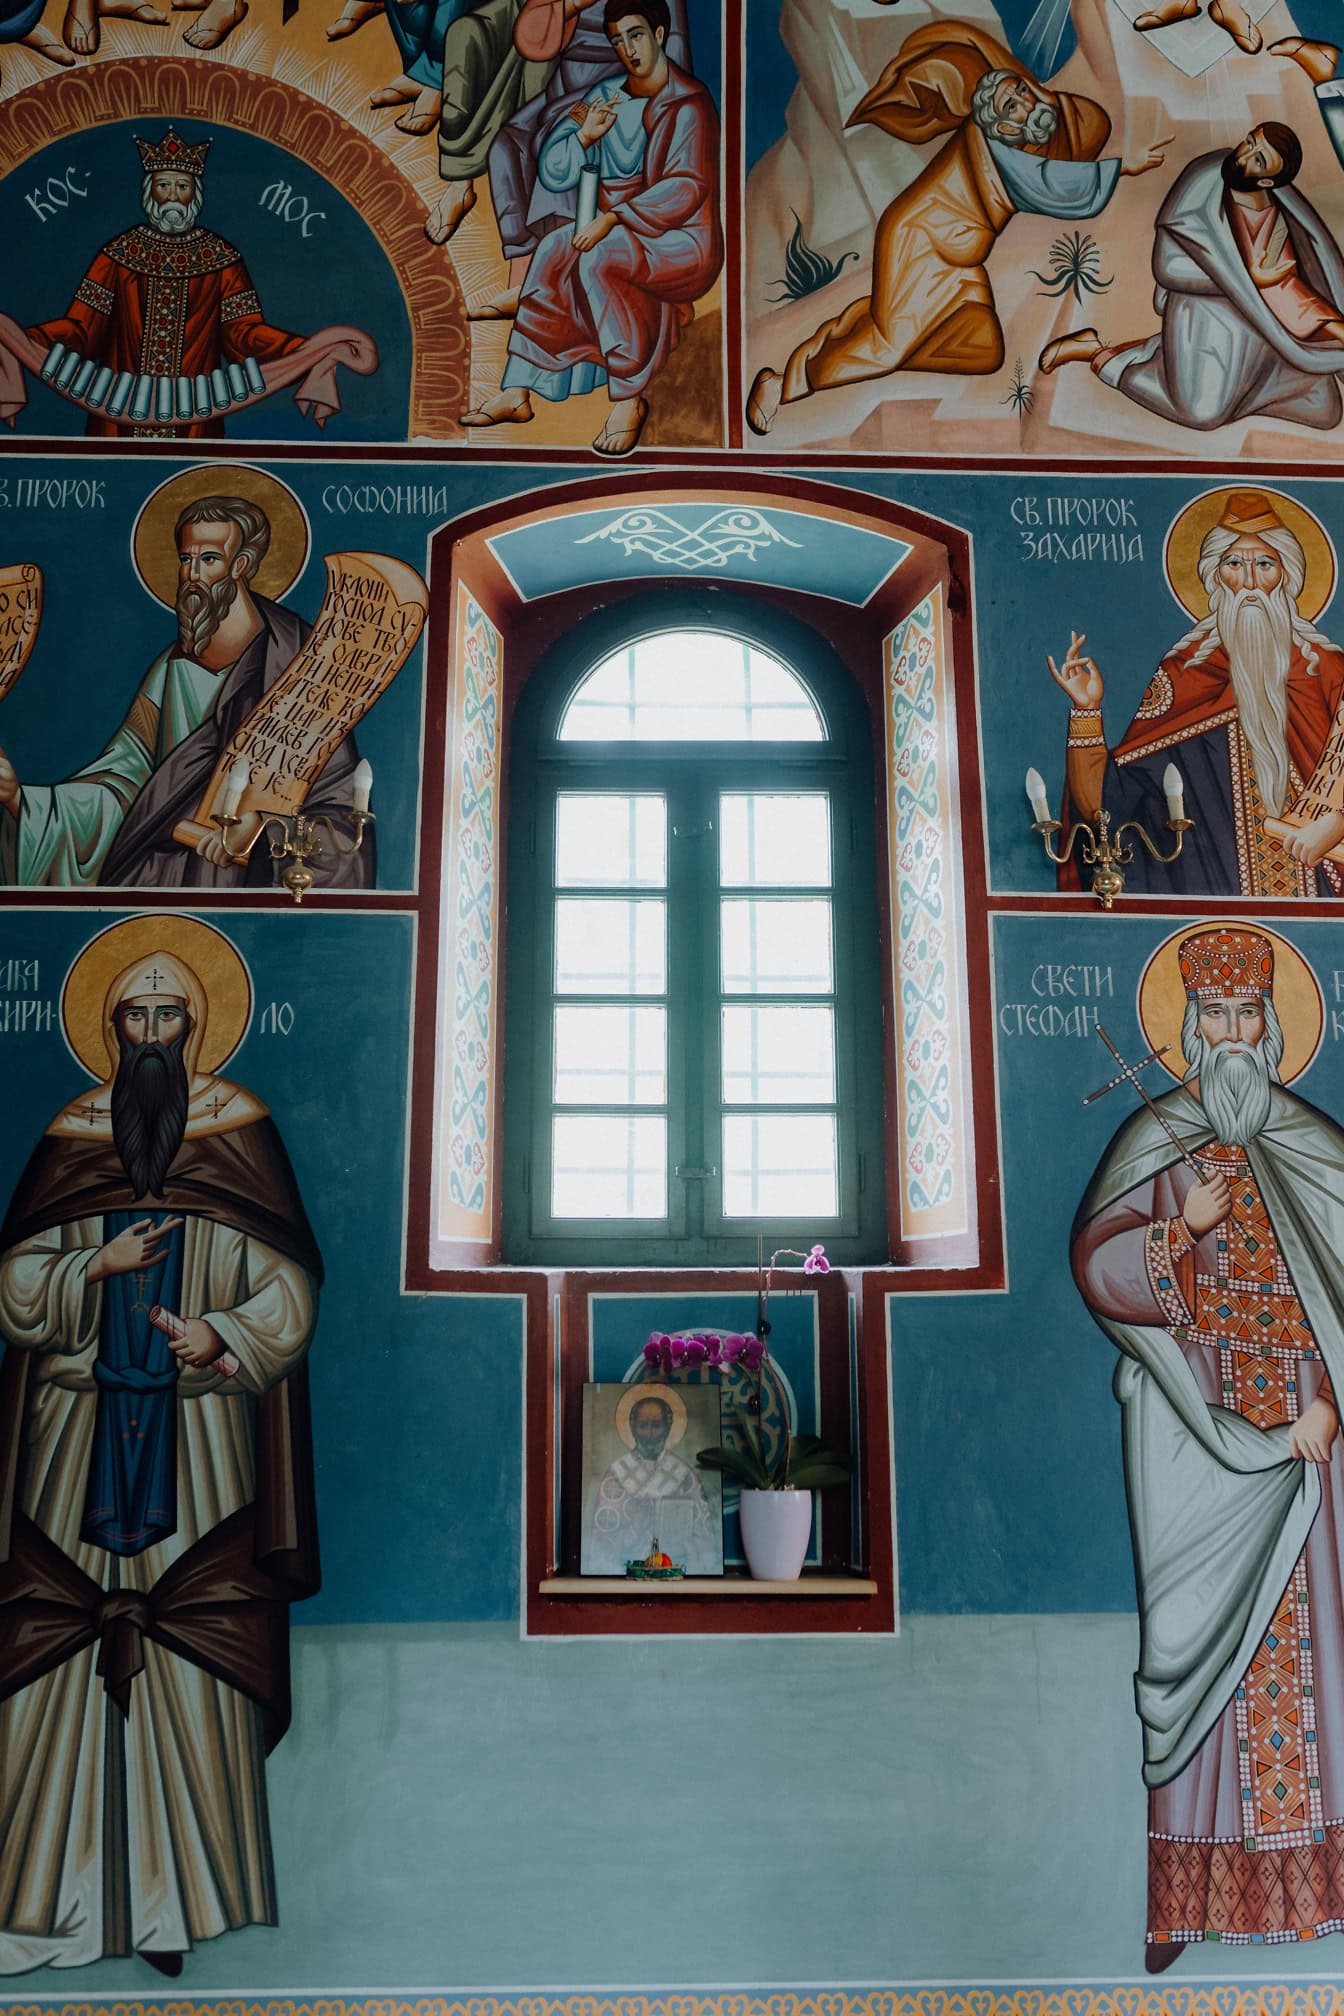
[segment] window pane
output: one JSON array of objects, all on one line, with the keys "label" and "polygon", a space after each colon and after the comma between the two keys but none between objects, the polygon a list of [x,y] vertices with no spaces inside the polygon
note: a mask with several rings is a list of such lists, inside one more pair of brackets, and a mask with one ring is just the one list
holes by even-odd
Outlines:
[{"label": "window pane", "polygon": [[664,887],[666,882],[666,810],[663,798],[648,794],[614,795],[565,793],[556,798],[556,884],[562,887],[609,886]]},{"label": "window pane", "polygon": [[669,631],[627,644],[596,667],[581,684],[566,709],[559,733],[559,740],[604,740],[823,741],[826,733],[814,701],[796,675],[777,659],[740,639],[712,631]]},{"label": "window pane", "polygon": [[598,899],[558,898],[556,904],[556,992],[563,993],[624,994],[645,995],[665,992],[665,905],[661,899]]},{"label": "window pane", "polygon": [[557,1103],[659,1105],[666,1100],[666,1010],[661,1007],[611,1006],[558,1006],[555,1015],[555,1062],[554,1097]]},{"label": "window pane", "polygon": [[720,880],[726,886],[830,886],[831,878],[829,799],[826,793],[792,794],[721,794]]},{"label": "window pane", "polygon": [[722,1097],[727,1104],[781,1104],[792,1101],[822,1104],[835,1101],[833,1011],[827,1007],[762,1006],[732,1005],[722,1009]]},{"label": "window pane", "polygon": [[666,1120],[661,1116],[622,1117],[586,1115],[555,1115],[553,1122],[552,1215],[586,1219],[661,1218],[666,1216]]},{"label": "window pane", "polygon": [[835,1116],[798,1113],[761,1115],[724,1114],[723,1205],[725,1216],[824,1218],[838,1215]]},{"label": "window pane", "polygon": [[721,903],[722,992],[729,994],[812,994],[832,992],[831,929],[831,904],[827,901],[808,899],[766,901],[728,898]]}]

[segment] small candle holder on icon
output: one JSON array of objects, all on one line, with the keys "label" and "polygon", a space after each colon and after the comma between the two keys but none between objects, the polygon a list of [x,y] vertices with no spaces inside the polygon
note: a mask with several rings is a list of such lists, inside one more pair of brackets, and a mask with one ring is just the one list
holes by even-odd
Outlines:
[{"label": "small candle holder on icon", "polygon": [[1053,836],[1062,830],[1062,822],[1052,817],[1044,779],[1034,767],[1027,771],[1026,790],[1034,813],[1033,830],[1040,835],[1048,858],[1057,865],[1068,863],[1077,847],[1083,865],[1091,870],[1091,890],[1103,908],[1111,911],[1115,897],[1123,893],[1125,885],[1124,869],[1132,865],[1136,856],[1126,836],[1136,835],[1155,864],[1170,865],[1180,856],[1185,835],[1196,823],[1184,815],[1183,780],[1175,763],[1169,763],[1162,778],[1167,807],[1167,827],[1175,836],[1175,844],[1165,854],[1139,821],[1125,821],[1111,832],[1111,814],[1104,808],[1099,811],[1096,826],[1080,820],[1073,825],[1061,850],[1052,846]]},{"label": "small candle holder on icon", "polygon": [[367,759],[361,759],[352,776],[352,801],[348,816],[354,828],[353,841],[347,837],[329,814],[260,814],[260,825],[247,850],[236,854],[229,845],[231,834],[247,817],[238,810],[252,777],[247,757],[240,754],[229,771],[219,810],[212,818],[223,834],[226,859],[239,866],[245,863],[257,841],[267,834],[271,859],[288,864],[280,878],[298,906],[317,878],[308,863],[323,856],[322,834],[326,835],[335,854],[348,856],[360,851],[366,826],[375,822],[369,807],[373,771]]}]

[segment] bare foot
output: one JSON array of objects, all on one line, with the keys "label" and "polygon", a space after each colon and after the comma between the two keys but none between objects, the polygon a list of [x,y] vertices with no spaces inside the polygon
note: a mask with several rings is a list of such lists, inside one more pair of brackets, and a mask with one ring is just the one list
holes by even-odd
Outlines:
[{"label": "bare foot", "polygon": [[419,91],[410,109],[394,122],[397,129],[408,134],[422,135],[431,132],[438,124],[442,107],[442,92],[427,86]]},{"label": "bare foot", "polygon": [[1269,45],[1269,53],[1296,61],[1315,85],[1319,85],[1331,81],[1334,77],[1340,54],[1339,49],[1327,43],[1310,41],[1295,36],[1278,39]]},{"label": "bare foot", "polygon": [[169,18],[168,14],[155,5],[149,4],[149,0],[97,0],[97,12],[103,18],[122,18],[136,21],[144,25],[167,25]]},{"label": "bare foot", "polygon": [[376,91],[370,96],[369,103],[372,108],[379,109],[412,103],[419,94],[420,87],[411,79],[403,74],[393,80],[391,84]]},{"label": "bare foot", "polygon": [[1259,53],[1263,45],[1262,37],[1240,0],[1210,0],[1208,11],[1210,20],[1223,29],[1243,52],[1249,54]]},{"label": "bare foot", "polygon": [[1095,328],[1090,328],[1069,332],[1048,344],[1039,355],[1038,368],[1047,375],[1063,364],[1076,361],[1089,362],[1105,348]]},{"label": "bare foot", "polygon": [[326,34],[329,40],[338,40],[355,33],[361,27],[384,12],[383,0],[347,0],[340,13],[327,27]]},{"label": "bare foot", "polygon": [[22,45],[34,51],[49,61],[62,67],[70,67],[74,62],[75,58],[49,29],[40,24],[28,34],[20,38]]},{"label": "bare foot", "polygon": [[1164,0],[1164,4],[1140,14],[1135,19],[1133,25],[1139,33],[1146,33],[1177,22],[1197,17],[1200,11],[1199,0]]},{"label": "bare foot", "polygon": [[765,435],[770,432],[782,398],[782,375],[766,366],[757,373],[751,387],[745,410],[748,425],[755,434]]},{"label": "bare foot", "polygon": [[526,423],[534,418],[529,392],[525,389],[521,392],[502,392],[485,402],[482,407],[465,411],[460,416],[460,424],[469,427],[484,427],[506,423]]},{"label": "bare foot", "polygon": [[522,289],[520,285],[495,296],[480,304],[468,307],[468,321],[507,320],[516,317]]},{"label": "bare foot", "polygon": [[207,50],[219,46],[244,20],[248,11],[247,0],[209,0],[199,19],[184,32],[184,41],[195,49]]},{"label": "bare foot", "polygon": [[613,402],[606,422],[592,445],[595,452],[610,459],[630,454],[638,442],[649,413],[648,402],[640,396],[634,399]]},{"label": "bare foot", "polygon": [[67,48],[76,55],[91,55],[97,52],[100,41],[100,33],[96,0],[68,0],[62,27],[62,38]]},{"label": "bare foot", "polygon": [[424,227],[426,237],[434,244],[446,244],[475,205],[477,200],[473,182],[448,182],[443,192],[428,214]]}]

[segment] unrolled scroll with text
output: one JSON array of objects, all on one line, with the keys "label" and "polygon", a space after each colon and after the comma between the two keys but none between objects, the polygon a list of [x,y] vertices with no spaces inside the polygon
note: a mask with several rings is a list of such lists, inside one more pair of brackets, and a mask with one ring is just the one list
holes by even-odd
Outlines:
[{"label": "unrolled scroll with text", "polygon": [[307,642],[223,748],[194,819],[180,821],[173,838],[190,849],[217,829],[213,817],[222,802],[229,773],[239,756],[245,757],[251,773],[238,813],[292,815],[302,810],[306,796],[335,750],[384,692],[408,658],[423,628],[429,598],[425,582],[414,569],[388,556],[354,552],[326,556],[327,584],[322,606]]},{"label": "unrolled scroll with text", "polygon": [[43,578],[40,568],[30,562],[0,566],[0,700],[11,691],[25,668],[36,640],[41,619],[43,598]]}]

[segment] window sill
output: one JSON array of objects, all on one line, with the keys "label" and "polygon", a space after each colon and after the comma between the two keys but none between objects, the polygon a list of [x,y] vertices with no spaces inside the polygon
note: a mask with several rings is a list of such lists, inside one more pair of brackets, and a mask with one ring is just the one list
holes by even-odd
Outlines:
[{"label": "window sill", "polygon": [[737,1600],[753,1597],[812,1599],[817,1597],[874,1598],[879,1594],[878,1582],[859,1575],[806,1570],[798,1581],[756,1580],[741,1570],[728,1570],[722,1577],[687,1577],[660,1583],[625,1577],[581,1576],[554,1576],[540,1580],[537,1594],[550,1597],[659,1598],[720,1596]]}]

